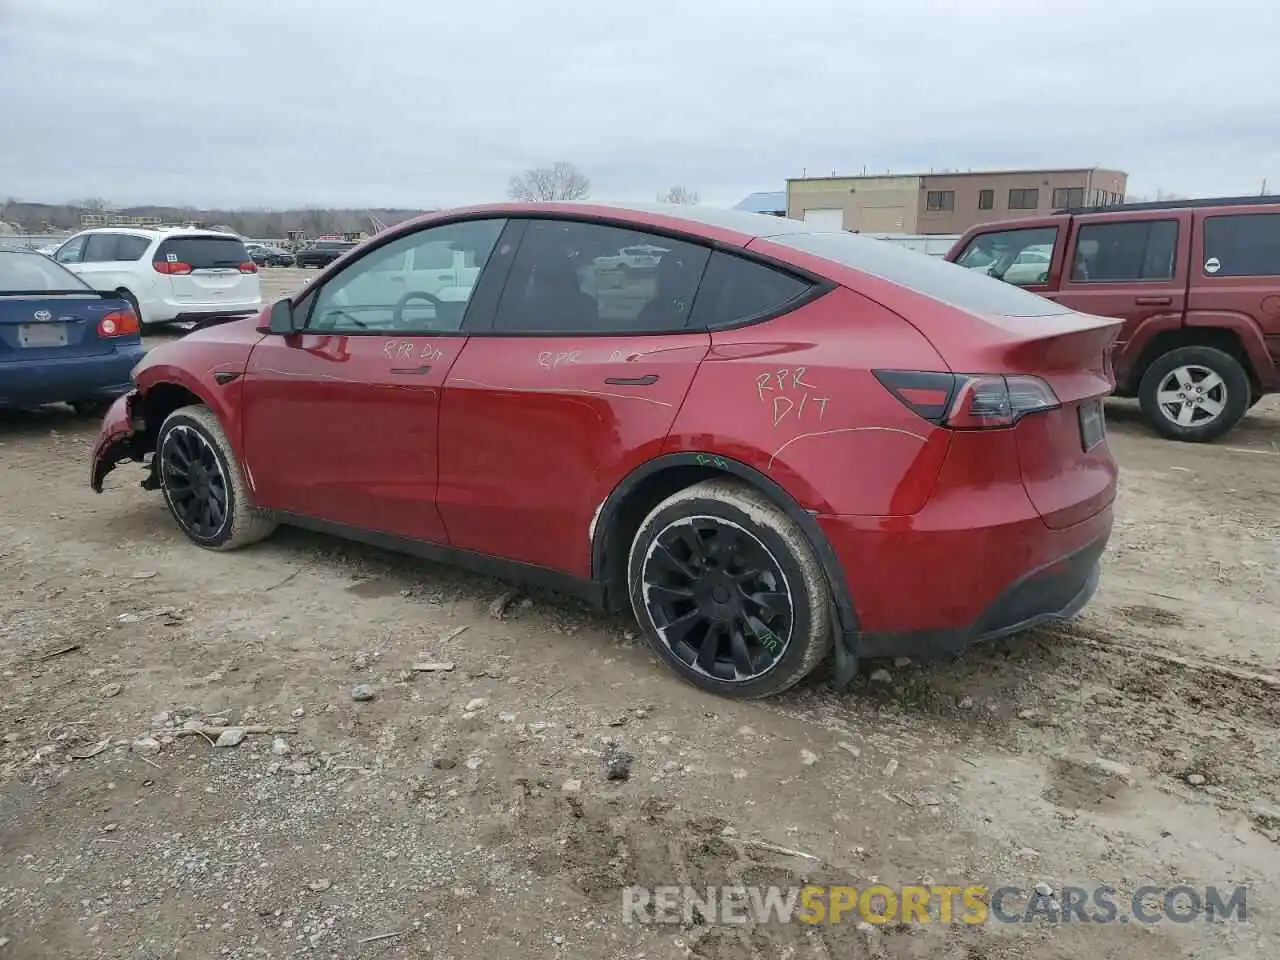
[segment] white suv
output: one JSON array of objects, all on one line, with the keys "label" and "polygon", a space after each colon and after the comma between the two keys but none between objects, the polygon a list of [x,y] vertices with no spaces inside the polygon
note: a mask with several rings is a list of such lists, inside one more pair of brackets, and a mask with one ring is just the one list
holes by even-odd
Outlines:
[{"label": "white suv", "polygon": [[243,239],[233,234],[192,228],[153,229],[124,227],[109,227],[86,230],[64,241],[51,256],[99,292],[117,292],[134,303],[142,324],[205,320],[256,313],[263,307],[258,269],[246,249]]}]

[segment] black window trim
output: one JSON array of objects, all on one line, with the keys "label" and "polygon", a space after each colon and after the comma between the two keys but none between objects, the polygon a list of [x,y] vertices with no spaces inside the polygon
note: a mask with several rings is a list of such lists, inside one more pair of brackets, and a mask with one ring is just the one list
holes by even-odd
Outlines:
[{"label": "black window trim", "polygon": [[[477,311],[476,304],[495,282],[491,277],[499,277],[497,294],[500,295],[523,236],[523,223],[515,230],[517,219],[501,212],[479,212],[462,216],[450,217],[417,225],[411,229],[388,231],[367,242],[368,246],[358,243],[348,251],[360,248],[360,255],[347,261],[344,254],[327,265],[313,283],[296,296],[283,298],[290,300],[295,317],[301,321],[299,333],[319,336],[394,337],[398,339],[421,338],[468,337],[474,332],[469,326],[474,314],[486,309],[491,315],[496,312],[497,298],[483,300],[484,305]],[[406,237],[441,227],[482,220],[502,220],[507,221],[496,240],[489,259],[479,275],[457,330],[422,331],[356,330],[327,331],[310,328],[311,316],[320,291],[337,276],[380,249]],[[505,263],[496,266],[497,274],[491,268],[504,242],[509,239],[516,245]]]},{"label": "black window trim", "polygon": [[[524,226],[531,220],[563,220],[596,224],[647,233],[701,246],[770,267],[811,285],[808,292],[764,313],[714,327],[715,332],[735,330],[767,322],[815,301],[840,286],[837,282],[814,272],[743,246],[710,238],[695,232],[654,225],[618,216],[556,211],[517,213],[500,208],[493,210],[470,211],[423,222],[411,221],[361,244],[359,257],[343,263],[340,270],[408,234],[462,222],[489,219],[506,219],[507,227],[499,237],[495,249],[510,241],[516,246],[494,272],[493,257],[481,273],[459,330],[422,334],[434,337],[480,336],[493,337],[541,337],[670,336],[673,332],[645,330],[597,333],[536,331],[499,331],[493,329],[497,305],[523,238]],[[303,320],[302,331],[324,336],[321,332],[306,329],[317,294],[337,272],[335,260],[302,292],[290,298],[295,314]],[[384,331],[357,331],[342,331],[342,336],[390,336]],[[711,328],[687,326],[675,332],[712,332]]]},{"label": "black window trim", "polygon": [[[502,331],[493,328],[496,312],[488,318],[487,326],[476,325],[473,331],[476,335],[499,337],[620,337],[670,336],[679,333],[718,332],[739,329],[768,321],[797,309],[828,293],[840,285],[826,277],[739,245],[718,240],[697,233],[605,215],[549,211],[525,214],[512,218],[526,222],[533,220],[560,220],[614,227],[676,240],[742,258],[779,271],[811,285],[806,293],[768,311],[733,322],[711,327],[689,325],[673,330],[648,330],[585,332],[575,331]],[[690,307],[689,318],[693,316],[697,296]],[[464,330],[472,318],[468,316],[464,321]]]},{"label": "black window trim", "polygon": [[[300,334],[332,335],[306,329],[319,291],[338,273],[372,253],[406,235],[453,224],[488,219],[505,219],[507,223],[495,245],[495,252],[508,242],[514,244],[511,253],[496,265],[492,256],[482,271],[459,328],[452,331],[432,331],[421,336],[442,337],[539,337],[670,336],[674,333],[728,331],[764,323],[811,303],[840,286],[837,282],[809,270],[742,246],[703,236],[698,233],[644,223],[618,216],[550,211],[522,214],[500,209],[461,213],[420,223],[412,222],[358,245],[359,256],[335,269],[339,261],[333,261],[306,289],[288,299],[301,322]],[[561,220],[603,225],[665,237],[723,252],[779,271],[811,285],[807,292],[766,312],[712,328],[687,326],[675,331],[642,330],[621,332],[501,331],[493,329],[498,303],[523,239],[525,227],[530,220]],[[342,331],[342,336],[391,336],[387,331]]]},{"label": "black window trim", "polygon": [[[1179,268],[1179,252],[1183,238],[1183,223],[1177,216],[1155,216],[1117,218],[1111,215],[1105,218],[1078,217],[1069,238],[1069,244],[1064,256],[1060,286],[1102,287],[1111,284],[1175,284],[1182,285],[1185,281],[1178,280]],[[1175,227],[1173,250],[1174,258],[1172,274],[1168,277],[1158,278],[1080,280],[1073,277],[1076,252],[1079,244],[1081,231],[1088,227],[1125,226],[1137,223],[1150,224],[1170,221]],[[1144,263],[1147,252],[1144,245],[1143,256]],[[1150,244],[1150,230],[1146,241]]]},{"label": "black window trim", "polygon": [[[995,192],[994,188],[983,188],[979,190],[977,205],[977,210],[994,210],[995,206]],[[983,203],[984,199],[989,201],[985,206]]]}]

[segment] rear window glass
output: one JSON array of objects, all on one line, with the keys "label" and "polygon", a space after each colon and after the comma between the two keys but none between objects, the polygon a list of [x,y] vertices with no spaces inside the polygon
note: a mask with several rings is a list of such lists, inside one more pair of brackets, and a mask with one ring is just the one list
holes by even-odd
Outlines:
[{"label": "rear window glass", "polygon": [[1204,273],[1215,276],[1280,276],[1280,214],[1253,214],[1249,215],[1215,216],[1204,220]]},{"label": "rear window glass", "polygon": [[47,292],[66,292],[87,293],[91,288],[74,274],[42,254],[14,252],[0,252],[0,296],[18,293]]},{"label": "rear window glass", "polygon": [[935,257],[911,251],[889,242],[847,233],[811,233],[782,235],[770,238],[771,242],[825,259],[889,281],[921,294],[974,313],[1018,317],[1062,315],[1073,312],[1064,306],[1004,282]]},{"label": "rear window glass", "polygon": [[222,268],[235,267],[248,261],[249,257],[244,242],[234,237],[199,236],[195,237],[171,237],[162,242],[154,258],[163,261],[186,263],[194,269]]},{"label": "rear window glass", "polygon": [[332,241],[319,241],[314,244],[314,249],[323,250],[346,250],[356,246],[356,242]]}]

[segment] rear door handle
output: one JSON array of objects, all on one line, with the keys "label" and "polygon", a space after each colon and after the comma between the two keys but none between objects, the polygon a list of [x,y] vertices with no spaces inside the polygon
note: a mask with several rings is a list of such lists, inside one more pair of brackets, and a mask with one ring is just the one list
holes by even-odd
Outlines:
[{"label": "rear door handle", "polygon": [[609,385],[647,386],[656,383],[659,379],[658,375],[652,374],[633,378],[617,377],[606,378],[604,382]]},{"label": "rear door handle", "polygon": [[394,375],[426,375],[431,369],[430,365],[423,365],[415,368],[394,368],[389,371]]},{"label": "rear door handle", "polygon": [[1168,296],[1140,296],[1135,298],[1135,303],[1139,305],[1171,305],[1173,299]]}]

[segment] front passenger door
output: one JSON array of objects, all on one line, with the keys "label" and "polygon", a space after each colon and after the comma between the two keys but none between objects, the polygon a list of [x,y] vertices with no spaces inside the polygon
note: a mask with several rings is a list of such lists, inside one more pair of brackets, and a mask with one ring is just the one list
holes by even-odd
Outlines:
[{"label": "front passenger door", "polygon": [[434,542],[447,540],[436,505],[438,418],[441,386],[467,340],[462,326],[483,288],[483,269],[473,276],[471,285],[446,298],[434,291],[395,281],[403,263],[421,245],[444,244],[473,258],[482,268],[511,252],[499,242],[507,221],[489,218],[432,226],[400,237],[372,249],[320,283],[295,304],[295,313],[305,317],[305,328],[295,336],[266,336],[252,351],[245,373],[243,391],[244,450],[257,505],[351,528]]}]

